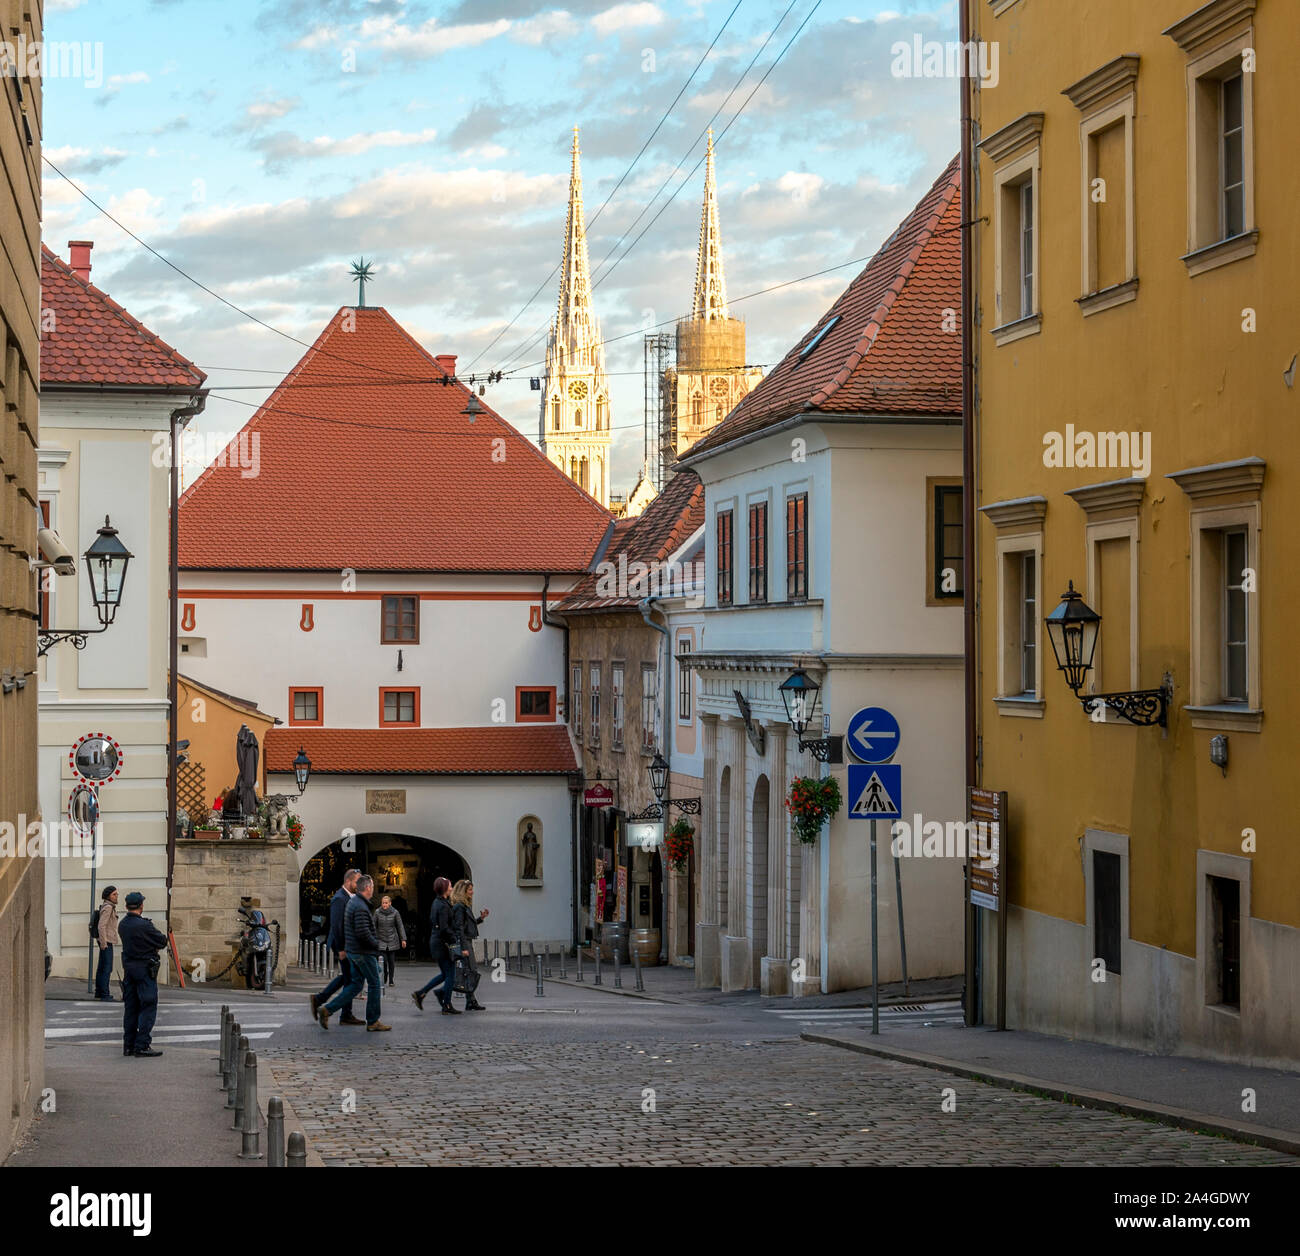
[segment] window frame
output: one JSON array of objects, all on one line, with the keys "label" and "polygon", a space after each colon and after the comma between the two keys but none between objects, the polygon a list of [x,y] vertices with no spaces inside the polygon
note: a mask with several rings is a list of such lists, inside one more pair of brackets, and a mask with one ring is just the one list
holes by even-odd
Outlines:
[{"label": "window frame", "polygon": [[808,490],[786,493],[786,601],[806,601],[809,595],[808,565],[809,549],[808,522]]},{"label": "window frame", "polygon": [[[1246,1006],[1250,989],[1249,972],[1244,962],[1249,953],[1245,945],[1247,925],[1251,918],[1252,862],[1248,857],[1198,849],[1196,853],[1196,872],[1197,882],[1196,961],[1197,979],[1204,1011],[1209,1016],[1223,1016],[1238,1020]],[[1220,993],[1220,975],[1213,946],[1214,904],[1214,888],[1212,881],[1216,879],[1238,882],[1237,988],[1238,1000],[1236,1004],[1222,1002],[1214,996]]]},{"label": "window frame", "polygon": [[590,721],[588,729],[589,744],[593,746],[600,746],[600,698],[602,663],[589,663],[589,687]]},{"label": "window frame", "polygon": [[1107,979],[1122,976],[1124,950],[1131,940],[1130,905],[1130,840],[1128,835],[1090,828],[1085,830],[1083,841],[1084,870],[1085,922],[1090,950],[1089,960],[1106,957],[1099,955],[1096,943],[1099,924],[1097,905],[1096,864],[1095,857],[1099,852],[1119,858],[1118,913],[1118,937],[1117,941],[1120,964],[1114,968],[1107,966]]},{"label": "window frame", "polygon": [[[997,545],[998,575],[998,689],[995,701],[1003,714],[1042,715],[1045,703],[1043,688],[1042,544],[1042,533],[999,537]],[[1034,558],[1036,591],[1033,651],[1035,689],[1031,692],[1024,688],[1025,643],[1022,638],[1024,606],[1022,583],[1025,557]],[[1015,562],[1014,578],[1008,566],[1008,562]],[[1013,611],[1016,617],[1013,631],[1010,618]]]},{"label": "window frame", "polygon": [[[926,477],[926,590],[925,605],[929,607],[964,607],[964,564],[965,526],[964,487],[962,478],[958,476],[932,477]],[[954,593],[940,592],[945,555],[941,551],[943,545],[940,520],[940,495],[954,490],[962,507],[959,512],[962,547],[962,578],[961,587]]]},{"label": "window frame", "polygon": [[583,662],[574,660],[571,665],[571,687],[569,721],[576,739],[581,740],[583,723],[583,698],[584,690],[582,682],[582,674]]},{"label": "window frame", "polygon": [[[735,605],[735,560],[734,507],[717,510],[715,517],[715,588],[716,606],[729,607]],[[725,552],[726,561],[725,567],[722,560]],[[724,590],[724,574],[725,578],[725,595]]]},{"label": "window frame", "polygon": [[[289,690],[288,713],[288,725],[298,727],[324,727],[323,699],[323,687],[317,686],[291,686]],[[295,700],[298,694],[315,694],[316,700],[317,717],[313,719],[298,719],[295,714]]]},{"label": "window frame", "polygon": [[[1222,550],[1220,561],[1221,620],[1219,634],[1221,656],[1219,690],[1219,704],[1247,707],[1249,703],[1250,623],[1252,616],[1249,591],[1244,588],[1244,570],[1249,567],[1249,532],[1244,524],[1218,530]],[[1242,654],[1241,680],[1244,691],[1239,698],[1233,692],[1231,653],[1234,645],[1240,646]],[[1240,597],[1243,638],[1240,642],[1233,642],[1231,624],[1234,593]],[[1234,571],[1230,564],[1232,543],[1240,538],[1243,568],[1236,584],[1232,583]]]},{"label": "window frame", "polygon": [[[999,347],[1041,331],[1042,311],[1041,150],[1041,115],[1027,116],[1003,131],[1015,129],[1015,138],[1008,150],[996,144],[986,149],[994,160],[1015,153],[1021,154],[996,166],[993,173],[994,205],[994,265],[996,325],[989,331]],[[1020,218],[1023,201],[1019,188],[1024,183],[1030,183],[1030,238],[1032,265],[1032,308],[1026,316],[1023,312],[1020,254],[1021,243]],[[1007,220],[1013,203],[1015,208],[1014,241]],[[1015,246],[1014,283],[1011,251],[1012,242]],[[1011,296],[1014,287],[1015,307],[1012,313]]]},{"label": "window frame", "polygon": [[624,737],[626,713],[626,666],[624,661],[611,662],[610,706],[611,724],[611,748],[622,749],[624,744]]},{"label": "window frame", "polygon": [[[747,503],[748,538],[747,553],[747,605],[763,605],[769,602],[768,559],[769,524],[768,500],[764,499]],[[762,525],[756,528],[756,520]],[[756,550],[760,561],[756,562]]]},{"label": "window frame", "polygon": [[[658,696],[657,685],[658,669],[657,665],[643,662],[640,667],[641,683],[641,722],[642,730],[641,748],[643,752],[651,752],[659,747],[658,730]],[[652,679],[647,685],[647,675]],[[647,721],[647,711],[650,717]]]},{"label": "window frame", "polygon": [[[381,616],[381,645],[396,645],[401,646],[416,645],[420,643],[421,600],[418,594],[396,593],[398,594],[382,594],[380,598]],[[414,604],[413,621],[414,637],[388,637],[388,605],[390,601],[398,602],[398,631],[402,629],[400,602],[409,601]]]},{"label": "window frame", "polygon": [[[379,688],[379,726],[404,728],[421,727],[421,692],[419,686],[385,686]],[[390,720],[386,718],[386,696],[391,693],[398,694],[413,693],[413,720]],[[400,712],[400,699],[398,704]]]},{"label": "window frame", "polygon": [[676,649],[678,676],[678,690],[677,723],[687,725],[693,723],[693,669],[683,664],[680,656],[693,654],[694,639],[691,631],[683,631],[677,636]]},{"label": "window frame", "polygon": [[[515,686],[515,723],[557,723],[557,687],[538,685]],[[549,695],[550,713],[543,715],[523,713],[523,695],[545,693]]]}]

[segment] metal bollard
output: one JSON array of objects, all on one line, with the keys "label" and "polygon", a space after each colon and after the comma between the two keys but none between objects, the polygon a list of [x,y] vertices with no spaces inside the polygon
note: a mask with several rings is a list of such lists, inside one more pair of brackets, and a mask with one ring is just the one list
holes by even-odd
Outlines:
[{"label": "metal bollard", "polygon": [[537,952],[533,943],[529,941],[529,958],[533,967],[536,968],[539,962],[539,957]]},{"label": "metal bollard", "polygon": [[619,945],[616,943],[613,949],[615,977],[614,984],[615,988],[622,988],[621,971],[621,951]]},{"label": "metal bollard", "polygon": [[[496,938],[493,942],[493,960],[499,958],[500,950],[500,940]],[[486,940],[485,945],[486,947]]]},{"label": "metal bollard", "polygon": [[241,1129],[241,1149],[237,1156],[242,1159],[262,1159],[263,1155],[259,1148],[260,1134],[260,1113],[257,1100],[257,1058],[254,1051],[248,1050],[245,1059],[245,1099]]},{"label": "metal bollard", "polygon": [[595,968],[594,984],[598,986],[602,985],[601,968],[601,955],[599,943],[598,941],[593,948]]},{"label": "metal bollard", "polygon": [[576,957],[576,980],[579,984],[583,982],[583,968],[582,964],[583,958],[583,948],[580,940],[575,949]]},{"label": "metal bollard", "polygon": [[283,1103],[280,1096],[273,1095],[268,1098],[267,1119],[267,1167],[285,1167],[284,1122]]},{"label": "metal bollard", "polygon": [[644,986],[639,951],[635,949],[633,951],[633,957],[635,973],[635,989],[640,992],[644,992]]},{"label": "metal bollard", "polygon": [[534,964],[536,976],[536,988],[535,997],[544,997],[544,971],[542,961],[540,955],[534,955]]},{"label": "metal bollard", "polygon": [[241,1130],[246,1102],[246,1060],[249,1049],[248,1039],[241,1034],[238,1040],[235,1060],[234,1116],[234,1120],[231,1129]]},{"label": "metal bollard", "polygon": [[218,1075],[222,1078],[219,1089],[224,1089],[225,1083],[225,1073],[229,1047],[229,1036],[230,1012],[227,1005],[223,1005],[220,1020],[220,1030],[218,1064]]},{"label": "metal bollard", "polygon": [[304,1133],[295,1131],[289,1135],[286,1163],[286,1167],[306,1167],[306,1142]]},{"label": "metal bollard", "polygon": [[560,969],[559,974],[561,980],[566,980],[566,964],[567,948],[561,947],[559,951],[559,965]]},{"label": "metal bollard", "polygon": [[238,1045],[241,1039],[241,1029],[239,1023],[232,1019],[230,1031],[230,1048],[227,1059],[227,1071],[225,1077],[227,1096],[224,1106],[225,1110],[235,1111],[236,1106],[239,1070],[237,1064]]}]

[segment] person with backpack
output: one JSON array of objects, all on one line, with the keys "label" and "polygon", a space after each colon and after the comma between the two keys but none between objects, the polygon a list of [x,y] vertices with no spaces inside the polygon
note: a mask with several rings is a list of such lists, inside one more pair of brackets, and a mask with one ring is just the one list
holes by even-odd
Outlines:
[{"label": "person with backpack", "polygon": [[440,984],[442,988],[438,995],[443,1014],[461,1014],[460,1009],[454,1007],[451,998],[454,987],[455,957],[465,953],[455,922],[450,900],[451,884],[448,878],[439,876],[434,883],[435,902],[431,914],[431,928],[430,947],[433,959],[439,965],[440,974],[411,996],[422,1011],[424,996]]},{"label": "person with backpack", "polygon": [[110,981],[113,968],[114,948],[120,944],[116,907],[119,895],[116,887],[111,885],[104,889],[100,905],[92,915],[90,923],[90,934],[97,942],[99,950],[95,979],[95,998],[100,1001],[117,1001],[110,992]]},{"label": "person with backpack", "polygon": [[478,927],[489,913],[486,909],[476,916],[473,907],[473,883],[467,879],[456,882],[451,895],[454,921],[463,950],[459,965],[464,977],[466,1011],[485,1010],[484,1006],[476,1000],[476,991],[480,976],[476,966],[473,941],[478,937]]},{"label": "person with backpack", "polygon": [[374,921],[383,960],[383,975],[385,983],[390,987],[395,985],[395,957],[399,949],[405,949],[407,945],[405,926],[400,914],[393,905],[391,897],[386,894],[382,896],[380,908],[375,912]]}]

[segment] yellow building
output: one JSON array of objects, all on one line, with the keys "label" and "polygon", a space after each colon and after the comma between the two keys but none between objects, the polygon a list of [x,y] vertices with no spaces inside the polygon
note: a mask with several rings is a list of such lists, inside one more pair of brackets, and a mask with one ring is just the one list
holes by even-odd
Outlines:
[{"label": "yellow building", "polygon": [[[1292,793],[1300,694],[1294,613],[1300,606],[1292,476],[1300,472],[1300,395],[1295,391],[1300,335],[1300,263],[1294,225],[1300,182],[1292,135],[1300,94],[1289,51],[1300,54],[1300,25],[1288,0],[1099,0],[1084,10],[1038,0],[966,0],[964,37],[996,46],[998,74],[968,81],[976,198],[972,211],[975,491],[979,786],[1008,792],[1008,1024],[1169,1052],[1293,1065],[1300,1060],[1300,867]],[[1095,659],[1075,697],[1057,664],[1046,620],[1070,582],[1101,619]],[[1122,713],[1158,712],[1161,700],[1084,704],[1089,695],[1158,690],[1167,675],[1173,688],[1166,727],[1132,725]],[[996,985],[991,911],[982,912],[982,1001],[991,1021]]]}]

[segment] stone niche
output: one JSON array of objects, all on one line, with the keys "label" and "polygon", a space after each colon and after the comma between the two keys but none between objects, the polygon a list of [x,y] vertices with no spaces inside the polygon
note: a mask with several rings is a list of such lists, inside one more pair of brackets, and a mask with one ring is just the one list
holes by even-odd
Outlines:
[{"label": "stone niche", "polygon": [[[283,983],[290,950],[296,953],[297,939],[286,934],[287,883],[291,872],[296,873],[296,860],[287,839],[235,840],[215,841],[177,838],[173,883],[172,926],[188,986],[193,981],[194,959],[202,958],[213,976],[229,964],[236,951],[242,920],[237,911],[243,899],[262,911],[268,921],[280,921],[280,944],[273,980]],[[216,984],[243,987],[244,981],[233,966]]]}]

